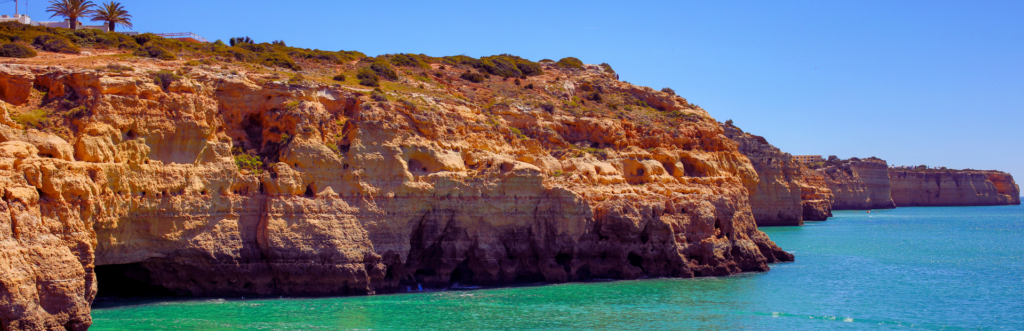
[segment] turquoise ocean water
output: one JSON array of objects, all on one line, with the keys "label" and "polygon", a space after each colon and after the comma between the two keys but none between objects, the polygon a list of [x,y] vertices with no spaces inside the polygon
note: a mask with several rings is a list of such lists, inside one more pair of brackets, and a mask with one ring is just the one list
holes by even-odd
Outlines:
[{"label": "turquoise ocean water", "polygon": [[991,329],[1024,330],[1024,207],[905,208],[870,213],[840,212],[827,222],[811,222],[803,227],[762,229],[784,249],[797,255],[794,263],[774,264],[771,271],[719,278],[665,279],[528,286],[524,287],[431,292],[361,297],[256,300],[214,299],[143,302],[120,301],[93,309],[94,330],[198,330],[469,329],[830,329],[933,329],[956,330]]}]

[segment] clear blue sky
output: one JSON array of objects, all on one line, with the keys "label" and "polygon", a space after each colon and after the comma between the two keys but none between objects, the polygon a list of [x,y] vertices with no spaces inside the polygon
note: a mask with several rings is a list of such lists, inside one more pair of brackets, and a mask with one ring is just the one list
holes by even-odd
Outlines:
[{"label": "clear blue sky", "polygon": [[[187,0],[179,1],[122,0],[134,17],[136,31],[163,32],[193,31],[211,40],[247,35],[258,41],[284,40],[291,46],[337,50],[358,50],[370,55],[399,52],[420,53],[437,56],[464,54],[477,57],[508,52],[534,60],[575,56],[588,63],[610,63],[625,81],[656,88],[671,87],[721,121],[732,119],[744,130],[766,137],[771,143],[790,153],[880,157],[894,164],[1006,170],[1024,179],[1024,130],[1024,1],[589,1],[585,2],[543,1],[264,1]],[[45,1],[31,0],[29,13],[36,19],[44,18]]]}]

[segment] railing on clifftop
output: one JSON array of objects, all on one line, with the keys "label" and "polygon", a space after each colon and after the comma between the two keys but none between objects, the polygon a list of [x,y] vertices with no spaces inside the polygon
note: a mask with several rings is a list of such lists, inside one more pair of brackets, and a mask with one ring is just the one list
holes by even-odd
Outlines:
[{"label": "railing on clifftop", "polygon": [[179,33],[156,33],[156,35],[167,38],[182,39],[192,39],[198,42],[209,43],[209,41],[202,37],[194,33],[190,32],[183,32]]}]

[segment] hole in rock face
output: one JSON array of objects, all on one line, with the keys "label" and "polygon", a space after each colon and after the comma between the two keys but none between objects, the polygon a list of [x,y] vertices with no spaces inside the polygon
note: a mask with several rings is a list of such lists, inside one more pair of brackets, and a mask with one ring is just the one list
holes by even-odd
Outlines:
[{"label": "hole in rock face", "polygon": [[469,265],[469,259],[467,258],[457,266],[455,270],[451,273],[450,278],[450,284],[458,283],[463,284],[468,284],[473,282],[474,274]]},{"label": "hole in rock face", "polygon": [[592,274],[589,269],[589,266],[584,265],[577,270],[576,274],[578,278],[584,280],[592,278]]},{"label": "hole in rock face", "polygon": [[563,253],[556,255],[555,259],[557,264],[562,265],[566,273],[569,273],[571,270],[571,263],[573,259],[572,255],[566,253]]},{"label": "hole in rock face", "polygon": [[343,169],[346,170],[350,167],[349,166],[347,163],[343,165]]},{"label": "hole in rock face", "polygon": [[410,159],[408,163],[408,167],[410,172],[426,172],[426,169],[421,161],[414,159]]},{"label": "hole in rock face", "polygon": [[500,169],[503,173],[504,172],[512,171],[514,167],[514,164],[505,162],[507,163],[501,163]]},{"label": "hole in rock face", "polygon": [[700,161],[686,158],[683,158],[679,160],[683,167],[684,173],[685,171],[685,176],[690,177],[705,177],[706,175],[701,169],[698,165],[700,164]]},{"label": "hole in rock face", "polygon": [[633,252],[630,252],[627,257],[630,264],[631,265],[640,268],[642,268],[643,261],[643,257]]},{"label": "hole in rock face", "polygon": [[255,149],[258,151],[262,147],[264,130],[261,118],[258,114],[252,114],[246,118],[242,125],[246,134],[246,138],[249,145],[245,147],[248,149]]},{"label": "hole in rock face", "polygon": [[644,175],[645,174],[645,170],[642,168],[638,168],[635,175],[639,177]]},{"label": "hole in rock face", "polygon": [[152,283],[149,270],[142,266],[142,263],[135,263],[131,264],[109,265],[96,266],[95,269],[98,290],[97,297],[117,298],[140,297],[158,297],[175,296],[174,292],[164,287]]},{"label": "hole in rock face", "polygon": [[662,162],[661,163],[664,168],[669,175],[675,175],[677,170],[677,169],[674,163]]},{"label": "hole in rock face", "polygon": [[513,281],[513,282],[518,283],[533,283],[542,282],[546,280],[542,274],[538,273],[524,272],[520,272],[522,273],[517,274]]},{"label": "hole in rock face", "polygon": [[313,186],[313,184],[309,184],[304,194],[305,197],[310,198],[316,197],[315,196],[315,190]]}]

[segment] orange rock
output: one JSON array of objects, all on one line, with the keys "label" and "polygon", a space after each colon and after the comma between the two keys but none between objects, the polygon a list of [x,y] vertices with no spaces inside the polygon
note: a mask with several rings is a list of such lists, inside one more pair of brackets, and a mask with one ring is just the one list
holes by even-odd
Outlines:
[{"label": "orange rock", "polygon": [[[90,324],[89,306],[97,292],[120,284],[103,282],[103,270],[114,267],[122,275],[180,295],[345,295],[402,291],[408,286],[446,287],[454,283],[497,285],[534,281],[563,282],[598,278],[693,277],[769,270],[768,263],[793,260],[756,227],[748,192],[758,186],[758,173],[714,120],[701,109],[685,108],[685,100],[608,79],[598,70],[566,74],[573,87],[586,80],[610,93],[626,93],[682,116],[674,128],[654,128],[610,117],[571,116],[512,101],[491,113],[461,99],[389,91],[390,96],[419,102],[378,101],[344,88],[315,85],[256,84],[243,76],[194,69],[164,91],[144,72],[111,74],[92,70],[35,68],[31,71],[0,70],[0,80],[11,92],[30,88],[34,81],[89,99],[89,115],[69,120],[73,144],[26,134],[4,134],[0,149],[0,271],[0,320],[10,329],[84,328]],[[238,169],[235,156],[248,152],[265,164],[257,169]],[[9,103],[20,94],[1,94]]]},{"label": "orange rock", "polygon": [[927,170],[889,169],[893,200],[897,206],[975,206],[998,205],[1020,205],[1020,190],[1010,174],[997,171],[957,170]]}]

